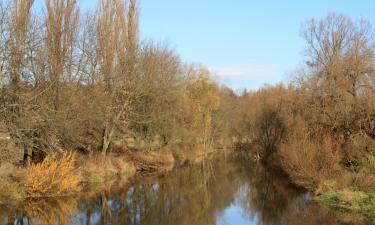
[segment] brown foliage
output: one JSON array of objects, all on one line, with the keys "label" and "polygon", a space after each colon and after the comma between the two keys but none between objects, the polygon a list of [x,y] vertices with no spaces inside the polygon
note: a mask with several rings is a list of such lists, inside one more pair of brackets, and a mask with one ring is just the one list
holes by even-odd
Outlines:
[{"label": "brown foliage", "polygon": [[1,2],[0,35],[1,40],[0,47],[0,119],[13,143],[22,151],[27,165],[33,156],[55,153],[61,154],[65,149],[75,149],[89,154],[100,151],[104,154],[113,149],[114,142],[122,142],[128,138],[133,138],[140,142],[152,143],[158,138],[162,140],[159,147],[175,142],[212,146],[214,130],[214,114],[219,104],[217,83],[210,78],[210,72],[200,66],[184,66],[176,54],[167,47],[153,42],[141,43],[139,39],[138,4],[136,0],[99,0],[96,12],[89,12],[85,18],[81,16],[78,2],[73,0],[44,0],[46,12],[43,16],[34,15],[31,9],[34,1],[29,0]]},{"label": "brown foliage", "polygon": [[269,156],[276,148],[279,144],[283,137],[285,132],[285,126],[278,110],[271,108],[263,108],[261,115],[258,116],[255,127],[257,134],[257,140],[263,150],[265,158]]},{"label": "brown foliage", "polygon": [[329,134],[324,135],[321,141],[312,140],[304,133],[290,136],[286,142],[280,145],[278,153],[280,155],[282,168],[286,171],[292,181],[298,185],[312,189],[314,189],[325,182],[335,178],[339,175],[341,170],[340,163],[341,157],[337,145]]}]

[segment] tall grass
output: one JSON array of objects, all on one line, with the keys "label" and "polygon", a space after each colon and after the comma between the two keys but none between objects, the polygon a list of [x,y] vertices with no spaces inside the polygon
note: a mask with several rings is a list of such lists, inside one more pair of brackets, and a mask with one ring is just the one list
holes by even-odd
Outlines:
[{"label": "tall grass", "polygon": [[23,200],[25,196],[25,192],[24,187],[22,183],[24,180],[24,170],[21,168],[15,167],[14,165],[5,163],[0,166],[0,204],[16,204]]},{"label": "tall grass", "polygon": [[87,183],[92,187],[100,186],[109,182],[117,179],[121,179],[122,181],[126,180],[131,176],[135,174],[135,167],[131,164],[128,161],[124,156],[109,155],[105,156],[99,154],[97,155],[93,155],[85,159],[79,161],[83,162],[81,166],[81,170],[86,178],[85,181]]}]

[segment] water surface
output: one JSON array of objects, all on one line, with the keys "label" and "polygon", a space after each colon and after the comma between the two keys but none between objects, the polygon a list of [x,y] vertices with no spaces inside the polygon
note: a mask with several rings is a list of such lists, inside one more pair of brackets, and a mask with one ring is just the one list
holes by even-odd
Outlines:
[{"label": "water surface", "polygon": [[305,224],[309,225],[364,224],[366,222],[354,221],[351,217],[337,216],[328,210],[313,202],[309,194],[296,189],[287,183],[286,179],[272,172],[267,171],[261,166],[239,157],[224,157],[197,165],[178,169],[160,176],[137,180],[127,187],[106,190],[95,194],[88,194],[77,197],[57,199],[49,199],[29,200],[20,207],[14,208],[0,208],[0,224],[28,224],[32,225],[45,224],[104,225],[108,224],[117,225],[253,225]]}]

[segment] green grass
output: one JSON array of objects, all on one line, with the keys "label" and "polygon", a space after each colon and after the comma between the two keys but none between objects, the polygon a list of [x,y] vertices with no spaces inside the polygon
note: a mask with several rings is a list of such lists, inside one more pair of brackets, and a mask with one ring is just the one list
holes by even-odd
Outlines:
[{"label": "green grass", "polygon": [[372,222],[375,222],[375,193],[369,193],[358,191],[346,190],[341,191],[332,191],[326,192],[316,198],[317,201],[323,204],[332,210],[340,212],[347,213],[361,217],[363,217]]},{"label": "green grass", "polygon": [[89,177],[88,182],[91,188],[94,188],[99,186],[104,183],[104,180],[100,177],[94,174],[91,174]]},{"label": "green grass", "polygon": [[118,177],[116,173],[114,172],[110,173],[109,173],[104,176],[102,176],[98,174],[91,174],[88,179],[88,183],[91,190],[95,190],[101,187],[102,187],[102,185],[109,183],[116,180]]},{"label": "green grass", "polygon": [[122,176],[124,176],[128,178],[134,176],[135,172],[136,174],[136,168],[135,170],[134,166],[124,166],[126,167],[122,168],[121,173]]}]

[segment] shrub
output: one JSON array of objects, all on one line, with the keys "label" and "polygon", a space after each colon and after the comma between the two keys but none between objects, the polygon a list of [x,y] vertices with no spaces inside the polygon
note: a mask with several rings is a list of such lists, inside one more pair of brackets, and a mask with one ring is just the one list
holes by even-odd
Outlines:
[{"label": "shrub", "polygon": [[280,115],[278,109],[273,108],[269,107],[264,107],[261,114],[257,120],[256,124],[257,138],[258,142],[261,146],[264,153],[263,157],[266,158],[274,151],[279,143],[283,137],[285,129],[284,124]]},{"label": "shrub", "polygon": [[58,160],[51,156],[46,157],[42,163],[32,165],[27,168],[26,177],[26,193],[28,197],[36,197],[57,195],[58,196],[67,195],[80,189],[81,176],[76,172],[74,162],[75,164],[75,153],[70,152],[68,153],[64,153],[60,160]]},{"label": "shrub", "polygon": [[340,168],[340,155],[331,136],[327,134],[323,137],[323,141],[312,140],[307,137],[302,138],[298,137],[289,138],[287,142],[280,145],[279,153],[281,157],[281,163],[283,168],[290,178],[293,183],[310,189],[314,189],[325,183],[339,174]]},{"label": "shrub", "polygon": [[374,139],[363,133],[359,133],[351,136],[349,140],[348,140],[344,149],[345,155],[344,162],[346,166],[351,168],[355,171],[359,172],[360,169],[364,168],[374,173],[375,171],[375,143]]}]

